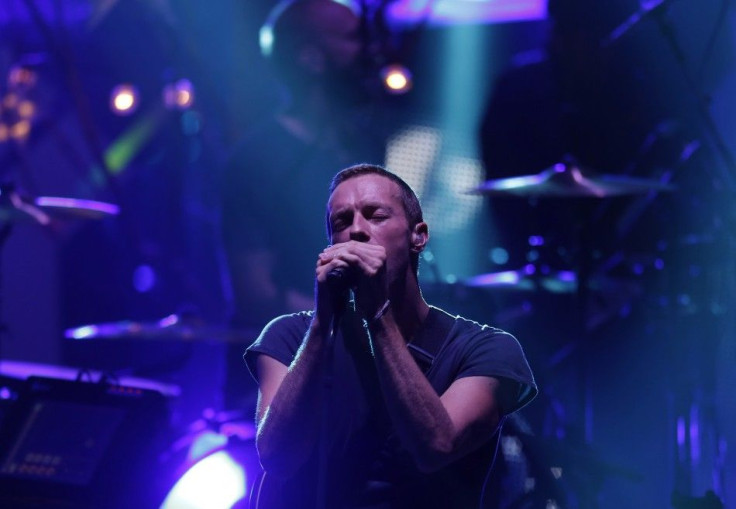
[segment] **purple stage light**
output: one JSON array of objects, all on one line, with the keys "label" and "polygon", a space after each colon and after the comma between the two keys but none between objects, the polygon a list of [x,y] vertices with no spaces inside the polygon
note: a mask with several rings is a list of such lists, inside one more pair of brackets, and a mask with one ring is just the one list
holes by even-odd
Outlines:
[{"label": "purple stage light", "polygon": [[496,23],[542,19],[546,18],[546,2],[542,0],[400,0],[391,4],[388,10],[390,19],[397,24],[408,23],[427,22],[432,25],[447,25],[465,23]]}]

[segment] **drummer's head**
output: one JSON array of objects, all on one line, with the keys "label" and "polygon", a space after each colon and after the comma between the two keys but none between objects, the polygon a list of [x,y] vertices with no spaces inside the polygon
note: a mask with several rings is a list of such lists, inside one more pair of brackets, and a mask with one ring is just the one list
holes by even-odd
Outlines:
[{"label": "drummer's head", "polygon": [[347,3],[334,0],[283,0],[271,12],[266,22],[261,29],[261,51],[269,60],[278,74],[287,82],[318,77],[334,72],[351,68],[355,65],[362,50],[362,41],[360,37],[360,19]]}]

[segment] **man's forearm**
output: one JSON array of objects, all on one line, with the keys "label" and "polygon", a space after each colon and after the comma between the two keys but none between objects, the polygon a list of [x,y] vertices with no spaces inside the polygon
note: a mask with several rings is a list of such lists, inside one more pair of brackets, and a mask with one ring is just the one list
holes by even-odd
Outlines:
[{"label": "man's forearm", "polygon": [[327,350],[328,333],[313,322],[308,331],[304,341],[274,397],[259,417],[257,437],[257,446],[260,458],[265,470],[278,476],[289,477],[308,459],[318,439],[320,418],[322,412],[324,391],[324,361]]},{"label": "man's forearm", "polygon": [[438,396],[411,356],[396,324],[390,319],[370,324],[369,328],[376,359],[376,363],[383,394],[393,423],[402,442],[413,456],[418,467],[423,470],[433,470],[443,463],[443,458],[450,457],[455,449],[457,434],[451,419]]}]

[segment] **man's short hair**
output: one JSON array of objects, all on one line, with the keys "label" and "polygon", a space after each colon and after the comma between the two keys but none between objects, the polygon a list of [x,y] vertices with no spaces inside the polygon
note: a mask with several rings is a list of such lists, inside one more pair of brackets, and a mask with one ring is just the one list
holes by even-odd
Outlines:
[{"label": "man's short hair", "polygon": [[[378,175],[386,178],[394,182],[399,186],[400,192],[400,198],[410,230],[417,224],[423,221],[423,212],[418,198],[415,192],[404,180],[394,173],[383,167],[375,164],[361,163],[346,168],[337,173],[333,178],[329,187],[329,195],[331,196],[337,187],[342,183],[350,179],[365,175]],[[332,236],[331,225],[329,219],[329,211],[327,211],[327,234],[330,241]],[[418,268],[418,253],[412,257],[412,266],[416,274]]]},{"label": "man's short hair", "polygon": [[[412,188],[402,179],[394,173],[381,166],[372,164],[361,163],[349,167],[342,170],[335,175],[332,180],[329,189],[329,193],[331,196],[337,186],[349,179],[369,174],[375,174],[389,179],[396,183],[399,187],[401,192],[401,201],[410,229],[423,220],[423,214],[419,200]],[[330,233],[330,226],[328,220],[328,233]]]}]

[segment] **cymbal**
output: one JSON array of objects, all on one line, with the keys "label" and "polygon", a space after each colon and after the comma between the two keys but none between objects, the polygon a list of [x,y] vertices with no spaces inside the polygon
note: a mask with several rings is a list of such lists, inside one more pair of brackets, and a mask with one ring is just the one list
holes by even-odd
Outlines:
[{"label": "cymbal", "polygon": [[211,342],[216,343],[226,342],[241,343],[251,343],[261,332],[253,329],[230,329],[223,327],[214,327],[204,325],[195,320],[189,320],[177,314],[173,314],[156,321],[146,322],[124,320],[124,321],[90,324],[67,329],[64,334],[65,338],[75,340],[122,340],[129,339],[147,341]]},{"label": "cymbal", "polygon": [[481,288],[506,289],[516,291],[546,291],[552,293],[574,293],[577,289],[577,277],[574,271],[565,270],[557,271],[538,271],[534,265],[530,264],[520,269],[488,273],[473,276],[463,281],[464,286]]},{"label": "cymbal", "polygon": [[538,174],[491,180],[486,181],[478,187],[469,191],[469,193],[496,196],[542,197],[592,197],[599,198],[646,193],[652,191],[671,191],[676,188],[671,184],[654,180],[614,175],[595,175],[590,172],[584,172],[576,163],[559,163],[544,170]]},{"label": "cymbal", "polygon": [[98,201],[64,197],[42,196],[31,199],[22,196],[11,186],[0,186],[0,221],[30,222],[45,225],[51,224],[52,218],[67,219],[77,218],[84,219],[101,219],[105,217],[117,215],[120,208],[114,204]]}]

